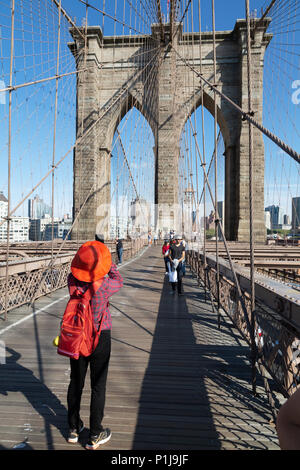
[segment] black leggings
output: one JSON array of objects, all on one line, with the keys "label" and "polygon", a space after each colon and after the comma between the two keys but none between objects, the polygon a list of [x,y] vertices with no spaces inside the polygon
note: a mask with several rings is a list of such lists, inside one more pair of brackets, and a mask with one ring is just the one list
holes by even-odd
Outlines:
[{"label": "black leggings", "polygon": [[104,412],[106,384],[111,348],[111,330],[102,330],[100,337],[99,342],[94,352],[88,357],[84,357],[80,356],[78,360],[70,359],[71,371],[71,378],[68,390],[67,398],[68,406],[68,421],[70,429],[79,428],[81,423],[80,414],[80,409],[81,397],[84,386],[85,379],[88,367],[90,364],[91,393],[90,408],[90,435],[97,435],[103,430],[102,423]]}]

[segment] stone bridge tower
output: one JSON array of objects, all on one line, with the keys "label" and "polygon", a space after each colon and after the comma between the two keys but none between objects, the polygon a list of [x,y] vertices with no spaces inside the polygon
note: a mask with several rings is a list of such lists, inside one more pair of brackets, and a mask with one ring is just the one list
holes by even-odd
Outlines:
[{"label": "stone bridge tower", "polygon": [[[199,53],[200,33],[182,33],[182,29],[177,27],[172,49],[168,41],[169,25],[164,25],[165,43],[160,42],[160,25],[152,25],[152,36],[103,37],[101,27],[87,27],[86,55],[84,41],[75,29],[70,30],[74,40],[69,46],[75,57],[78,71],[77,88],[77,144],[74,154],[74,217],[81,211],[73,236],[82,240],[93,239],[96,228],[109,237],[110,201],[111,182],[110,177],[110,162],[113,137],[119,123],[128,110],[134,106],[142,112],[152,129],[155,141],[155,201],[157,209],[157,228],[171,227],[176,228],[176,206],[178,202],[178,165],[180,138],[185,122],[201,103],[201,82],[176,54],[174,49],[198,71],[200,63]],[[217,119],[225,144],[225,233],[228,240],[249,241],[249,216],[248,125],[226,100],[217,98]],[[233,100],[244,110],[248,111],[247,55],[246,42],[246,20],[237,20],[233,31],[216,31],[217,85],[219,90]],[[270,20],[256,26],[252,42],[253,105],[256,120],[262,122],[263,64],[265,51],[272,37],[266,31]],[[261,133],[254,128],[254,185],[255,189],[254,210],[254,229],[256,241],[265,241],[264,208],[264,145]],[[213,82],[213,36],[211,32],[202,32],[201,36],[202,52],[202,74],[208,81]],[[214,92],[204,85],[203,105],[214,115]],[[187,82],[196,84],[193,89],[183,86]]]}]

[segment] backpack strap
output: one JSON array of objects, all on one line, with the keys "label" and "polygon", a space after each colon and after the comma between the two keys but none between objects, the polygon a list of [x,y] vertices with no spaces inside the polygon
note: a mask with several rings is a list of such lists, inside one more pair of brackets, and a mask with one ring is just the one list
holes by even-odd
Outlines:
[{"label": "backpack strap", "polygon": [[[102,278],[92,283],[87,290],[89,291],[90,298],[88,299],[91,300],[93,296],[101,286],[103,284],[104,278]],[[102,326],[104,318],[104,314],[102,312],[102,317],[100,323],[99,322],[99,327],[97,331],[97,336],[100,336]]]},{"label": "backpack strap", "polygon": [[89,298],[88,296],[89,300],[91,300],[93,296],[101,286],[104,280],[104,278],[102,278],[98,280],[90,284],[90,285],[84,295],[85,295],[88,293]]},{"label": "backpack strap", "polygon": [[80,296],[90,301],[95,293],[99,288],[102,285],[104,278],[102,278],[94,282],[89,285],[85,292],[81,292],[79,288],[73,282],[69,287],[69,289],[70,297],[75,296],[73,297],[77,297],[80,291]]}]

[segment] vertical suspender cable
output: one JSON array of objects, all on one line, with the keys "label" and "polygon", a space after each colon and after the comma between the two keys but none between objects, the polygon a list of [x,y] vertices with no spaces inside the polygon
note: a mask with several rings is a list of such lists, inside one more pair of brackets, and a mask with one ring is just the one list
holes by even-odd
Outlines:
[{"label": "vertical suspender cable", "polygon": [[[77,84],[81,78],[82,82],[82,86],[83,88],[82,95],[81,128],[81,137],[84,133],[85,106],[86,98],[85,100],[86,90],[86,77],[88,73],[86,69],[87,65],[87,51],[88,47],[87,40],[88,11],[88,6],[86,5],[85,27],[84,42],[84,51],[83,68],[82,75],[80,74],[78,75]],[[83,145],[81,145],[78,150],[79,152],[79,192],[78,205],[77,212],[81,210],[82,202],[83,198],[82,197],[82,161]],[[79,220],[77,226],[76,236],[77,240],[77,249],[79,246]],[[78,214],[74,214],[74,218]]]},{"label": "vertical suspender cable", "polygon": [[75,28],[78,34],[83,38],[83,36],[82,32],[78,29],[76,25],[66,11],[62,8],[61,3],[59,3],[59,0],[52,0],[52,1],[55,5],[60,10],[62,14],[67,20],[71,25],[71,26]]},{"label": "vertical suspender cable", "polygon": [[[57,112],[58,90],[58,81],[59,69],[60,47],[60,40],[61,18],[61,0],[59,0],[58,24],[58,33],[57,50],[56,73],[57,79],[56,77],[55,94],[55,99],[54,122],[53,141],[52,164],[52,169],[56,168],[55,167],[55,155],[56,139],[57,117]],[[52,173],[52,220],[51,255],[51,260],[53,260],[54,242],[54,198],[55,176],[55,170]],[[51,270],[51,284],[53,288],[53,270]]]},{"label": "vertical suspender cable", "polygon": [[[254,269],[254,248],[253,213],[253,128],[251,122],[248,123],[249,131],[249,197],[250,243],[250,268],[251,290],[251,317],[250,321],[251,325],[250,338],[251,336],[252,360],[252,383],[253,393],[256,393],[256,351],[255,336],[254,332],[255,328],[255,292]],[[246,10],[247,34],[247,67],[248,89],[248,111],[251,116],[252,110],[252,97],[251,56],[251,41],[250,18],[249,0],[245,0]]]},{"label": "vertical suspender cable", "polygon": [[9,115],[8,138],[8,191],[7,226],[7,236],[6,259],[6,277],[5,300],[5,320],[7,319],[8,301],[8,274],[9,260],[10,224],[11,218],[10,214],[11,198],[11,145],[12,113],[12,82],[13,68],[14,46],[14,30],[15,8],[15,2],[16,1],[12,0],[11,13],[11,39],[10,62],[10,79],[9,102]]},{"label": "vertical suspender cable", "polygon": [[[234,278],[234,282],[237,290],[238,302],[240,302],[243,312],[247,327],[249,332],[251,331],[250,320],[249,322],[248,314],[242,293],[238,278],[234,266],[225,235],[223,229],[222,224],[220,222],[219,227],[222,239],[223,239],[230,267],[232,273]],[[219,216],[216,201],[214,197],[205,167],[204,167],[204,175],[209,193],[216,213],[217,217]],[[196,136],[195,139],[198,152],[199,157],[202,164],[203,162],[202,157],[198,147]]]},{"label": "vertical suspender cable", "polygon": [[105,13],[105,0],[103,0],[103,10],[102,25],[102,32],[104,37],[104,26],[105,22],[104,21],[105,15],[104,11]]},{"label": "vertical suspender cable", "polygon": [[[196,190],[195,211],[195,228],[196,234],[198,231],[198,218],[197,203],[199,199],[198,177],[198,166],[197,164],[198,160],[196,157],[196,152],[195,155],[195,164],[196,186]],[[191,13],[191,17],[192,37],[192,61],[194,64],[194,20],[193,9],[193,5],[192,3]],[[194,109],[193,107],[194,113],[195,133],[197,133],[196,105],[195,98],[195,78],[193,73],[193,97]]]},{"label": "vertical suspender cable", "polygon": [[[202,132],[202,142],[203,160],[202,164],[203,172],[203,219],[204,223],[203,238],[203,254],[204,276],[204,280],[205,302],[206,300],[206,285],[207,287],[206,278],[207,269],[206,260],[206,182],[205,178],[204,173],[206,162],[205,134],[204,129],[204,93],[203,84],[200,79],[201,93],[201,110]],[[201,12],[201,0],[198,0],[199,29],[199,48],[200,70],[200,75],[202,75],[202,35]]]},{"label": "vertical suspender cable", "polygon": [[[215,163],[215,202],[216,206],[215,215],[215,227],[216,249],[216,278],[217,294],[218,316],[218,326],[220,329],[220,303],[219,280],[219,248],[218,244],[219,228],[219,219],[217,205],[218,207],[218,193],[217,189],[218,179],[218,174],[217,167],[218,163],[217,154],[217,104],[216,100],[217,94],[214,88],[214,141]],[[213,55],[214,77],[214,85],[216,86],[217,77],[216,74],[216,49],[215,26],[215,4],[214,0],[212,0],[212,12],[213,34]]]}]

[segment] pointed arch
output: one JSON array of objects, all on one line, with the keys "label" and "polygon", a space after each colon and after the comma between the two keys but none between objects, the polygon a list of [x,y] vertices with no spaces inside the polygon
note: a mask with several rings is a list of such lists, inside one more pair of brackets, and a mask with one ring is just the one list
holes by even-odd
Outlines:
[{"label": "pointed arch", "polygon": [[[152,224],[148,219],[153,219],[155,175],[155,158],[154,149],[155,137],[149,122],[137,102],[131,95],[127,100],[123,100],[119,109],[119,115],[112,120],[110,134],[112,138],[113,157],[110,162],[111,168],[111,228],[110,232],[112,237],[120,235],[121,231],[124,236],[124,221],[126,218],[127,235],[132,236],[135,232],[140,233],[141,227],[146,234]],[[140,215],[137,217],[132,214],[136,212]]]},{"label": "pointed arch", "polygon": [[[181,115],[182,116],[179,123],[179,136],[181,136],[182,132],[187,121],[192,114],[202,105],[212,116],[214,119],[215,108],[213,95],[205,91],[203,93],[203,102],[202,104],[201,89],[198,89],[194,94],[189,97],[182,106],[183,108]],[[230,147],[236,139],[237,132],[236,125],[233,131],[233,129],[228,122],[228,117],[226,108],[222,109],[218,103],[217,108],[217,122],[224,140],[225,147]],[[229,118],[232,121],[232,110]]]},{"label": "pointed arch", "polygon": [[117,129],[119,124],[127,113],[134,107],[142,114],[148,123],[155,137],[157,133],[157,125],[155,117],[152,110],[140,99],[140,93],[136,93],[135,96],[132,92],[127,92],[124,97],[114,108],[108,127],[108,131],[106,137],[106,144],[107,148],[111,148],[113,138]]}]

